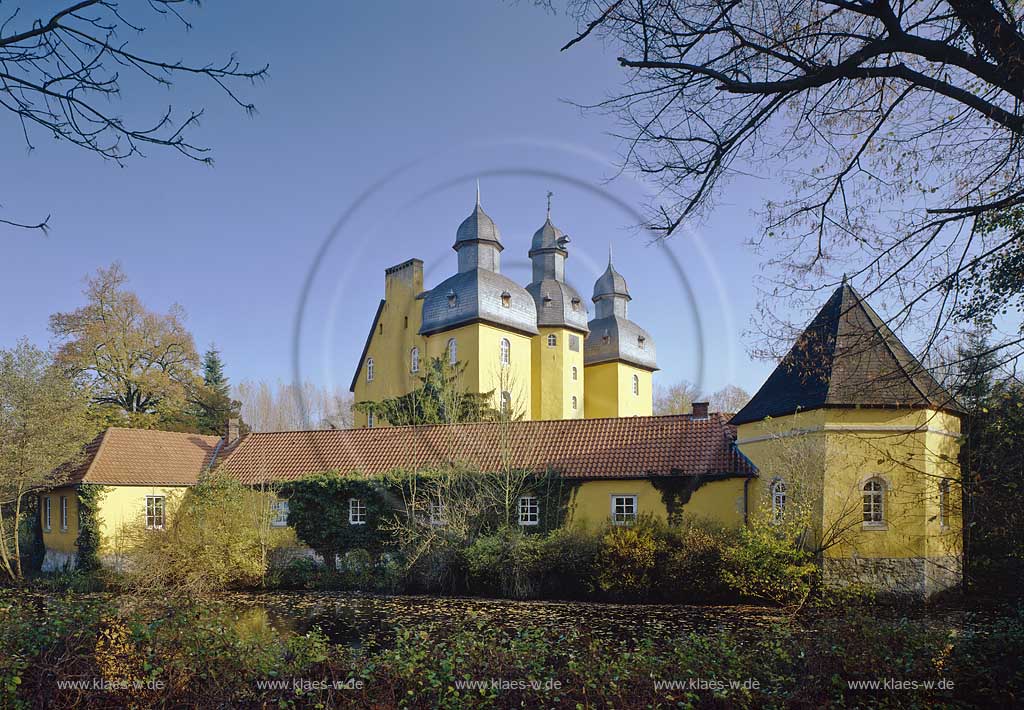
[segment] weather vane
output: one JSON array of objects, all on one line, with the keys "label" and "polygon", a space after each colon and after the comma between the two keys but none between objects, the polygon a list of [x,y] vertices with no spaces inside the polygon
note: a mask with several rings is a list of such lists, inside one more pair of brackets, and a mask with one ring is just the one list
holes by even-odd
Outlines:
[{"label": "weather vane", "polygon": [[552,199],[554,193],[548,190],[547,195],[547,210],[548,216],[550,216],[551,208],[551,197]]}]

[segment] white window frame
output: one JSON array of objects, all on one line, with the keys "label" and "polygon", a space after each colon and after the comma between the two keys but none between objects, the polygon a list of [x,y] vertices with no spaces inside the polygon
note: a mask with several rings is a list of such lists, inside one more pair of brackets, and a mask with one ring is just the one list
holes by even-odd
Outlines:
[{"label": "white window frame", "polygon": [[43,499],[43,528],[46,532],[52,530],[52,496],[45,496]]},{"label": "white window frame", "polygon": [[60,529],[63,533],[67,531],[69,522],[68,517],[68,496],[59,496],[59,511]]},{"label": "white window frame", "polygon": [[353,497],[349,499],[349,525],[365,525],[367,521],[367,512],[365,500]]},{"label": "white window frame", "polygon": [[374,428],[375,424],[375,417],[374,412],[370,411],[367,414],[367,428]]},{"label": "white window frame", "polygon": [[950,491],[951,487],[949,479],[944,478],[939,483],[939,523],[942,528],[948,528],[950,524]]},{"label": "white window frame", "polygon": [[862,525],[864,529],[885,529],[887,525],[886,518],[886,504],[885,499],[888,486],[882,478],[875,476],[864,481],[861,486],[862,502]]},{"label": "white window frame", "polygon": [[557,336],[552,333],[547,336],[547,347],[552,348],[557,347]]},{"label": "white window frame", "polygon": [[578,380],[578,370],[576,366],[572,366],[571,370],[572,378],[573,382]]},{"label": "white window frame", "polygon": [[374,358],[370,357],[366,361],[366,381],[371,383],[374,379]]},{"label": "white window frame", "polygon": [[410,350],[410,372],[414,373],[418,373],[420,368],[420,364],[419,349],[416,345]]},{"label": "white window frame", "polygon": [[578,400],[576,395],[572,395],[571,398],[571,407],[573,411],[577,411],[578,409]]},{"label": "white window frame", "polygon": [[287,499],[277,499],[271,502],[271,527],[286,527],[289,510],[289,505]]},{"label": "white window frame", "polygon": [[432,500],[429,504],[429,523],[433,526],[443,526],[445,522],[444,518],[445,506],[443,502],[438,500]]},{"label": "white window frame", "polygon": [[518,498],[518,524],[521,526],[532,526],[539,525],[539,500],[536,496],[530,495],[523,495]]},{"label": "white window frame", "polygon": [[639,378],[637,374],[632,375],[632,390],[634,396],[639,396]]},{"label": "white window frame", "polygon": [[510,354],[511,346],[510,341],[506,338],[502,338],[499,345],[499,361],[502,367],[506,367],[510,365]]},{"label": "white window frame", "polygon": [[455,338],[450,338],[447,343],[447,347],[449,362],[450,365],[455,365],[457,362],[457,342]]},{"label": "white window frame", "polygon": [[786,482],[782,478],[777,478],[772,481],[770,489],[772,512],[772,518],[774,522],[778,522],[782,520],[785,514],[788,490]]},{"label": "white window frame", "polygon": [[[162,495],[147,495],[145,498],[145,524],[147,530],[164,530],[166,523],[166,497]],[[151,501],[152,503],[152,513],[151,510]]]},{"label": "white window frame", "polygon": [[[628,526],[635,523],[639,514],[638,507],[638,496],[635,494],[610,494],[610,517],[613,525],[623,525]],[[630,507],[632,512],[629,512]]]}]

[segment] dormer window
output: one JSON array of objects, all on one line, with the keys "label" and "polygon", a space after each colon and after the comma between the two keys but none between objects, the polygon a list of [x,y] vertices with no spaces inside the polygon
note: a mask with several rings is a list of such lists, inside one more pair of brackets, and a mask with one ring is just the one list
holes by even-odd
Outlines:
[{"label": "dormer window", "polygon": [[511,304],[511,294],[505,290],[501,295],[502,307],[506,308],[510,308]]},{"label": "dormer window", "polygon": [[545,305],[550,304],[553,300],[550,296],[546,295],[545,295],[542,300]]},{"label": "dormer window", "polygon": [[452,308],[456,307],[458,300],[457,295],[454,290],[450,290],[447,295],[448,307]]},{"label": "dormer window", "polygon": [[581,306],[581,300],[577,297],[573,297],[571,300],[572,311],[579,311]]},{"label": "dormer window", "polygon": [[602,343],[607,344],[610,342],[610,336],[609,331],[605,330],[602,337]]},{"label": "dormer window", "polygon": [[637,339],[638,348],[644,351],[646,343],[646,339],[643,335],[639,335]]}]

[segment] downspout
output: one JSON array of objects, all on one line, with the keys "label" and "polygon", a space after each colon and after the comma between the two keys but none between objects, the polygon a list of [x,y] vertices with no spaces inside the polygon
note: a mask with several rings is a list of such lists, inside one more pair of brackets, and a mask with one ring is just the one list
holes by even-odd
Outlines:
[{"label": "downspout", "polygon": [[751,478],[748,477],[744,479],[743,494],[743,503],[744,527],[748,526],[749,520],[749,498],[748,491]]}]

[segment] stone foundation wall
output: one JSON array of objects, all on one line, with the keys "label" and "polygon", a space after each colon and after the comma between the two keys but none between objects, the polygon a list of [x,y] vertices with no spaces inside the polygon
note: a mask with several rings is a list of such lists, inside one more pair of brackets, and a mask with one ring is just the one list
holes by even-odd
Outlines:
[{"label": "stone foundation wall", "polygon": [[75,569],[77,562],[77,552],[63,552],[50,549],[46,549],[44,559],[41,566],[41,572],[55,572]]},{"label": "stone foundation wall", "polygon": [[838,589],[856,585],[870,588],[882,593],[926,599],[942,591],[960,585],[962,578],[962,562],[959,556],[935,558],[825,558],[823,562],[823,573],[825,584]]}]

